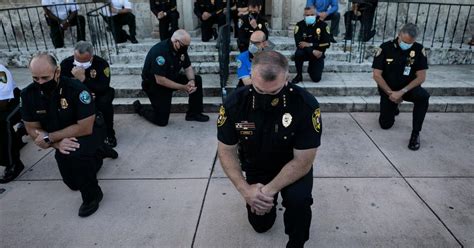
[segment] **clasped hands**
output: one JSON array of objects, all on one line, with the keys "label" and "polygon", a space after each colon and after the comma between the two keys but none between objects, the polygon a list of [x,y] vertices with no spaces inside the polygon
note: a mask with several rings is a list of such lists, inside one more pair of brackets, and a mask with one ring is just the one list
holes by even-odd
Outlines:
[{"label": "clasped hands", "polygon": [[265,185],[259,183],[253,184],[248,186],[243,195],[246,202],[251,208],[251,212],[257,215],[263,215],[270,212],[274,205],[274,196],[277,192],[271,192]]}]

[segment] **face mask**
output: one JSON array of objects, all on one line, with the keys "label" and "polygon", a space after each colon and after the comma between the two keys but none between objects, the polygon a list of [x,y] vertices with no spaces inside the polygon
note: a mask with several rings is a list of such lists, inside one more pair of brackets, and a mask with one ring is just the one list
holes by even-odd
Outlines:
[{"label": "face mask", "polygon": [[56,88],[58,84],[54,77],[56,76],[56,73],[55,73],[52,79],[47,82],[40,84],[38,83],[40,90],[47,95],[51,95],[51,94]]},{"label": "face mask", "polygon": [[254,44],[252,43],[250,43],[248,50],[250,53],[254,55],[261,51],[261,49]]},{"label": "face mask", "polygon": [[253,19],[258,19],[259,13],[257,12],[250,12],[249,15],[250,18]]},{"label": "face mask", "polygon": [[83,63],[76,60],[74,60],[73,64],[78,67],[80,67],[84,69],[89,69],[87,68],[91,67],[92,63],[91,61],[85,62]]},{"label": "face mask", "polygon": [[182,45],[179,41],[178,43],[180,43],[180,44],[180,48],[178,50],[177,48],[177,53],[180,54],[186,54],[188,50],[188,46],[186,46]]},{"label": "face mask", "polygon": [[399,43],[401,49],[405,51],[406,50],[410,49],[411,48],[413,44],[409,44],[402,41],[400,41],[400,45]]},{"label": "face mask", "polygon": [[305,21],[307,25],[313,25],[316,21],[316,16],[305,16]]}]

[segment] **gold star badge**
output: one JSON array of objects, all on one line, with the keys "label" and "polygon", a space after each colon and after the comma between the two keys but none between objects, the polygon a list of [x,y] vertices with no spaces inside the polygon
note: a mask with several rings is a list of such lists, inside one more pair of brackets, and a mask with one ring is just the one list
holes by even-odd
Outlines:
[{"label": "gold star badge", "polygon": [[277,106],[279,102],[279,98],[274,98],[271,103],[271,104],[273,107]]}]

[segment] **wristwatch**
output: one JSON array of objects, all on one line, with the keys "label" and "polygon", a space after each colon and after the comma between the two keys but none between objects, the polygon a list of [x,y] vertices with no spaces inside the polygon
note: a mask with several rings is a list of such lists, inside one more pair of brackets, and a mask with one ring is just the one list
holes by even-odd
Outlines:
[{"label": "wristwatch", "polygon": [[48,134],[47,134],[43,137],[43,141],[48,144],[51,145],[53,143],[50,139]]}]

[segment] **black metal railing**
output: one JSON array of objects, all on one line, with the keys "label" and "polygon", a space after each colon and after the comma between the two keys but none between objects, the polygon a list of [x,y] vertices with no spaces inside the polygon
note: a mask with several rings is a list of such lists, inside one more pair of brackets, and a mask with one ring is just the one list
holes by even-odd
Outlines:
[{"label": "black metal railing", "polygon": [[109,18],[108,22],[105,18],[104,13],[108,13],[110,5],[108,2],[107,4],[89,11],[87,14],[87,21],[90,32],[90,36],[92,44],[94,45],[95,53],[108,58],[109,63],[113,65],[113,60],[111,54],[113,49],[118,56],[119,53],[119,49],[115,41],[114,36],[115,29],[113,23],[113,18]]},{"label": "black metal railing", "polygon": [[12,8],[0,9],[0,25],[1,29],[0,36],[0,49],[4,49],[10,52],[15,51],[39,51],[55,49],[51,36],[51,21],[47,17],[43,7],[50,7],[54,15],[62,8],[70,7],[78,12],[73,20],[77,25],[72,26],[61,32],[63,43],[63,47],[73,47],[77,41],[78,34],[77,31],[81,32],[83,30],[77,30],[84,19],[84,15],[88,17],[85,26],[84,34],[80,33],[81,37],[84,35],[85,39],[93,42],[95,46],[96,52],[101,53],[110,54],[114,50],[118,53],[117,46],[114,40],[108,32],[105,32],[107,25],[104,20],[100,17],[100,13],[107,11],[109,3],[86,2],[82,3],[73,3],[50,5],[45,6],[41,5],[16,7]]},{"label": "black metal railing", "polygon": [[230,57],[231,47],[230,49],[231,31],[230,27],[231,23],[231,15],[230,2],[232,1],[227,1],[226,16],[226,24],[219,28],[218,40],[216,45],[218,50],[219,68],[220,82],[222,97],[222,101],[224,102],[227,96],[227,92],[226,87],[228,83],[230,71],[229,67],[230,65]]},{"label": "black metal railing", "polygon": [[[364,61],[366,54],[368,44],[374,45],[396,37],[403,24],[411,22],[417,25],[420,31],[420,35],[417,39],[418,42],[429,48],[465,48],[472,49],[467,43],[467,39],[471,39],[474,34],[474,30],[468,30],[469,24],[472,20],[471,12],[474,6],[474,2],[468,4],[456,3],[448,3],[432,1],[389,0],[380,0],[375,12],[372,29],[375,30],[375,35],[367,42],[363,42],[363,35],[357,35],[363,27],[359,21],[352,21],[353,28],[352,39],[344,41],[344,51],[348,53],[347,59],[350,63],[356,56],[356,61],[360,63]],[[356,0],[349,0],[348,5],[350,11],[352,2],[361,2]]]}]

